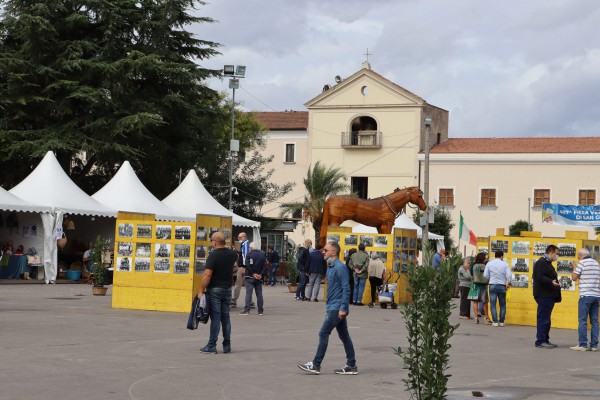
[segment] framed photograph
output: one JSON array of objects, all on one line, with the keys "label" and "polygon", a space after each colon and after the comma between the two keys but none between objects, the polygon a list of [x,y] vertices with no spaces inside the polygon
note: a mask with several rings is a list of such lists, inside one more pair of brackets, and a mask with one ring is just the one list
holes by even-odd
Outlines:
[{"label": "framed photograph", "polygon": [[132,263],[131,262],[131,258],[125,257],[118,257],[116,261],[116,263],[117,271],[126,272],[130,272],[131,270]]},{"label": "framed photograph", "polygon": [[349,246],[357,246],[358,242],[358,235],[346,235],[344,239],[344,245]]},{"label": "framed photograph", "polygon": [[151,262],[150,258],[136,258],[135,261],[135,271],[138,272],[149,272],[150,270],[150,264]]},{"label": "framed photograph", "polygon": [[511,260],[512,266],[512,272],[525,272],[523,273],[529,272],[529,259],[525,258],[514,258]]},{"label": "framed photograph", "polygon": [[138,224],[137,227],[137,238],[152,238],[152,225],[148,224]]},{"label": "framed photograph", "polygon": [[360,243],[364,245],[366,247],[373,247],[373,236],[367,235],[361,235],[360,238]]},{"label": "framed photograph", "polygon": [[128,238],[132,238],[133,236],[134,228],[134,224],[128,223],[119,223],[118,228],[118,235],[119,237]]},{"label": "framed photograph", "polygon": [[231,239],[231,229],[229,228],[222,228],[221,230],[224,236],[226,242],[229,243]]},{"label": "framed photograph", "polygon": [[328,234],[327,237],[327,242],[334,242],[339,244],[340,242],[340,235],[338,234]]},{"label": "framed photograph", "polygon": [[196,247],[196,259],[206,259],[207,257],[207,246],[205,245],[199,245],[197,246]]},{"label": "framed photograph", "polygon": [[198,226],[197,229],[196,236],[196,240],[202,241],[206,241],[207,239],[207,228],[202,226]]},{"label": "framed photograph", "polygon": [[152,244],[150,243],[137,243],[136,246],[136,256],[139,257],[150,257],[152,252],[151,247],[152,249]]},{"label": "framed photograph", "polygon": [[401,247],[404,248],[408,248],[410,243],[410,241],[408,237],[402,237],[401,240]]},{"label": "framed photograph", "polygon": [[483,253],[487,255],[488,255],[488,247],[479,246],[478,249],[478,253]]},{"label": "framed photograph", "polygon": [[209,232],[209,236],[208,240],[210,240],[212,237],[213,233],[220,231],[218,227],[211,227]]},{"label": "framed photograph", "polygon": [[538,242],[534,243],[534,248],[533,252],[534,256],[542,256],[545,254],[546,248],[552,243],[544,242]]},{"label": "framed photograph", "polygon": [[159,240],[166,240],[171,239],[172,227],[171,225],[156,225],[156,239]]},{"label": "framed photograph", "polygon": [[394,246],[395,248],[399,248],[402,247],[402,237],[398,236],[395,236],[394,239]]},{"label": "framed photograph", "polygon": [[393,268],[392,272],[395,273],[400,273],[401,269],[401,263],[399,261],[395,261],[393,264]]},{"label": "framed photograph", "polygon": [[417,238],[413,237],[412,237],[410,238],[409,239],[409,247],[411,248],[415,248],[416,250],[417,244]]},{"label": "framed photograph", "polygon": [[375,252],[379,255],[379,257],[383,263],[385,263],[387,262],[388,252],[381,251],[377,251],[379,252]]},{"label": "framed photograph", "polygon": [[188,274],[189,272],[190,264],[188,260],[175,260],[174,263],[174,273],[177,274]]},{"label": "framed photograph", "polygon": [[401,269],[401,273],[408,273],[411,265],[410,263],[402,263]]},{"label": "framed photograph", "polygon": [[567,274],[571,275],[572,271],[570,261],[566,260],[558,260],[557,263],[557,273],[560,274]]},{"label": "framed photograph", "polygon": [[508,253],[508,241],[506,240],[493,240],[491,243],[491,252],[494,253],[500,250],[504,252],[505,254]]},{"label": "framed photograph", "polygon": [[513,254],[524,255],[529,255],[530,251],[530,242],[526,241],[513,241],[512,244],[512,252]]},{"label": "framed photograph", "polygon": [[165,243],[156,243],[155,246],[155,257],[163,257],[167,258],[170,257],[171,249],[171,244]]},{"label": "framed photograph", "polygon": [[175,226],[175,239],[178,240],[190,240],[191,238],[191,227],[189,226]]},{"label": "framed photograph", "polygon": [[512,282],[511,286],[514,288],[528,288],[529,286],[529,279],[528,275],[522,274],[513,274],[512,277]]},{"label": "framed photograph", "polygon": [[184,244],[175,244],[174,253],[174,257],[177,258],[189,258],[190,256],[190,245]]},{"label": "framed photograph", "polygon": [[203,260],[196,260],[195,265],[195,274],[203,274],[204,271],[206,267],[206,262]]},{"label": "framed photograph", "polygon": [[572,279],[571,277],[563,276],[559,276],[558,279],[559,285],[560,283],[561,290],[566,291],[575,291],[575,284]]},{"label": "framed photograph", "polygon": [[132,242],[118,242],[117,247],[117,255],[122,256],[132,256],[133,250]]},{"label": "framed photograph", "polygon": [[558,252],[559,257],[569,257],[573,258],[575,257],[577,252],[575,244],[569,244],[559,243],[557,247],[558,247],[559,251]]},{"label": "framed photograph", "polygon": [[169,273],[170,267],[170,260],[167,258],[161,258],[159,259],[155,259],[154,264],[154,272],[161,273]]},{"label": "framed photograph", "polygon": [[379,236],[375,236],[374,241],[375,247],[387,247],[388,245],[388,237],[386,236],[380,235],[382,236],[377,235]]},{"label": "framed photograph", "polygon": [[402,255],[401,250],[394,250],[393,256],[394,254],[394,260],[396,261],[400,261],[402,259]]}]

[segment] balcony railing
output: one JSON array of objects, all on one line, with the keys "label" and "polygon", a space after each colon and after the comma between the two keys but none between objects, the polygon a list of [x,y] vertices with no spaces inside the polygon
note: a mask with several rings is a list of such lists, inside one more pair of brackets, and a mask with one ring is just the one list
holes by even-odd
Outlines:
[{"label": "balcony railing", "polygon": [[381,145],[382,136],[381,132],[377,131],[352,131],[350,132],[342,132],[342,142],[341,144],[343,148],[381,148],[382,144]]}]

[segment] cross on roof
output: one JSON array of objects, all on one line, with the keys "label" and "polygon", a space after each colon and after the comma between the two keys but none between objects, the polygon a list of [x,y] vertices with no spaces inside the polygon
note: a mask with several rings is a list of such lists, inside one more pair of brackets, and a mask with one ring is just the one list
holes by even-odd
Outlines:
[{"label": "cross on roof", "polygon": [[366,56],[366,60],[368,63],[369,59],[369,56],[374,54],[372,53],[370,53],[368,47],[366,53],[364,53],[362,54]]}]

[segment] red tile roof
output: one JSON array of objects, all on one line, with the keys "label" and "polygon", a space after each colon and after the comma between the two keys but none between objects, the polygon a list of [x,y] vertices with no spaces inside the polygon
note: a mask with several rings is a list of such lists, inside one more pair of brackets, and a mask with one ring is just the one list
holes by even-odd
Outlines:
[{"label": "red tile roof", "polygon": [[308,111],[285,111],[283,112],[256,112],[254,113],[258,121],[265,125],[270,130],[307,130],[308,126]]},{"label": "red tile roof", "polygon": [[456,138],[450,139],[430,149],[432,154],[485,153],[495,154],[510,153],[600,153],[600,137],[527,137],[523,138]]}]

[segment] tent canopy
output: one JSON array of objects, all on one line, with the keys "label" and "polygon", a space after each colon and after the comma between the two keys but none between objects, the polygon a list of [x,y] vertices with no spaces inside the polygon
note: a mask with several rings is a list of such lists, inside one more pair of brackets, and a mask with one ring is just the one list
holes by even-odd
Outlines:
[{"label": "tent canopy", "polygon": [[171,209],[155,197],[143,184],[139,179],[129,162],[125,161],[113,178],[103,187],[91,197],[100,203],[114,210],[140,213],[155,214],[157,219],[168,220],[192,220],[191,215],[186,217],[184,212]]},{"label": "tent canopy", "polygon": [[190,170],[185,178],[177,188],[168,196],[163,201],[164,204],[184,215],[193,216],[197,214],[201,214],[225,216],[231,216],[233,225],[247,227],[260,228],[260,222],[254,221],[237,215],[224,207],[216,200],[215,200],[205,188],[194,170]]},{"label": "tent canopy", "polygon": [[[417,237],[422,239],[422,228],[416,224],[404,213],[401,213],[396,219],[394,224],[394,228],[405,229],[413,229],[417,231]],[[355,233],[377,233],[377,229],[375,227],[371,227],[361,224],[353,226],[352,231]],[[438,243],[438,249],[441,241],[441,248],[444,248],[443,242],[444,236],[429,232],[428,236],[430,240],[436,240]]]},{"label": "tent canopy", "polygon": [[23,199],[35,199],[35,202],[52,210],[61,210],[66,213],[73,214],[115,217],[117,213],[113,210],[101,204],[92,198],[79,188],[68,176],[60,165],[52,152],[48,151],[38,166],[20,183],[8,192]]},{"label": "tent canopy", "polygon": [[24,200],[0,187],[0,210],[10,211],[29,212],[51,212],[51,208],[46,206],[36,205],[25,200]]}]

